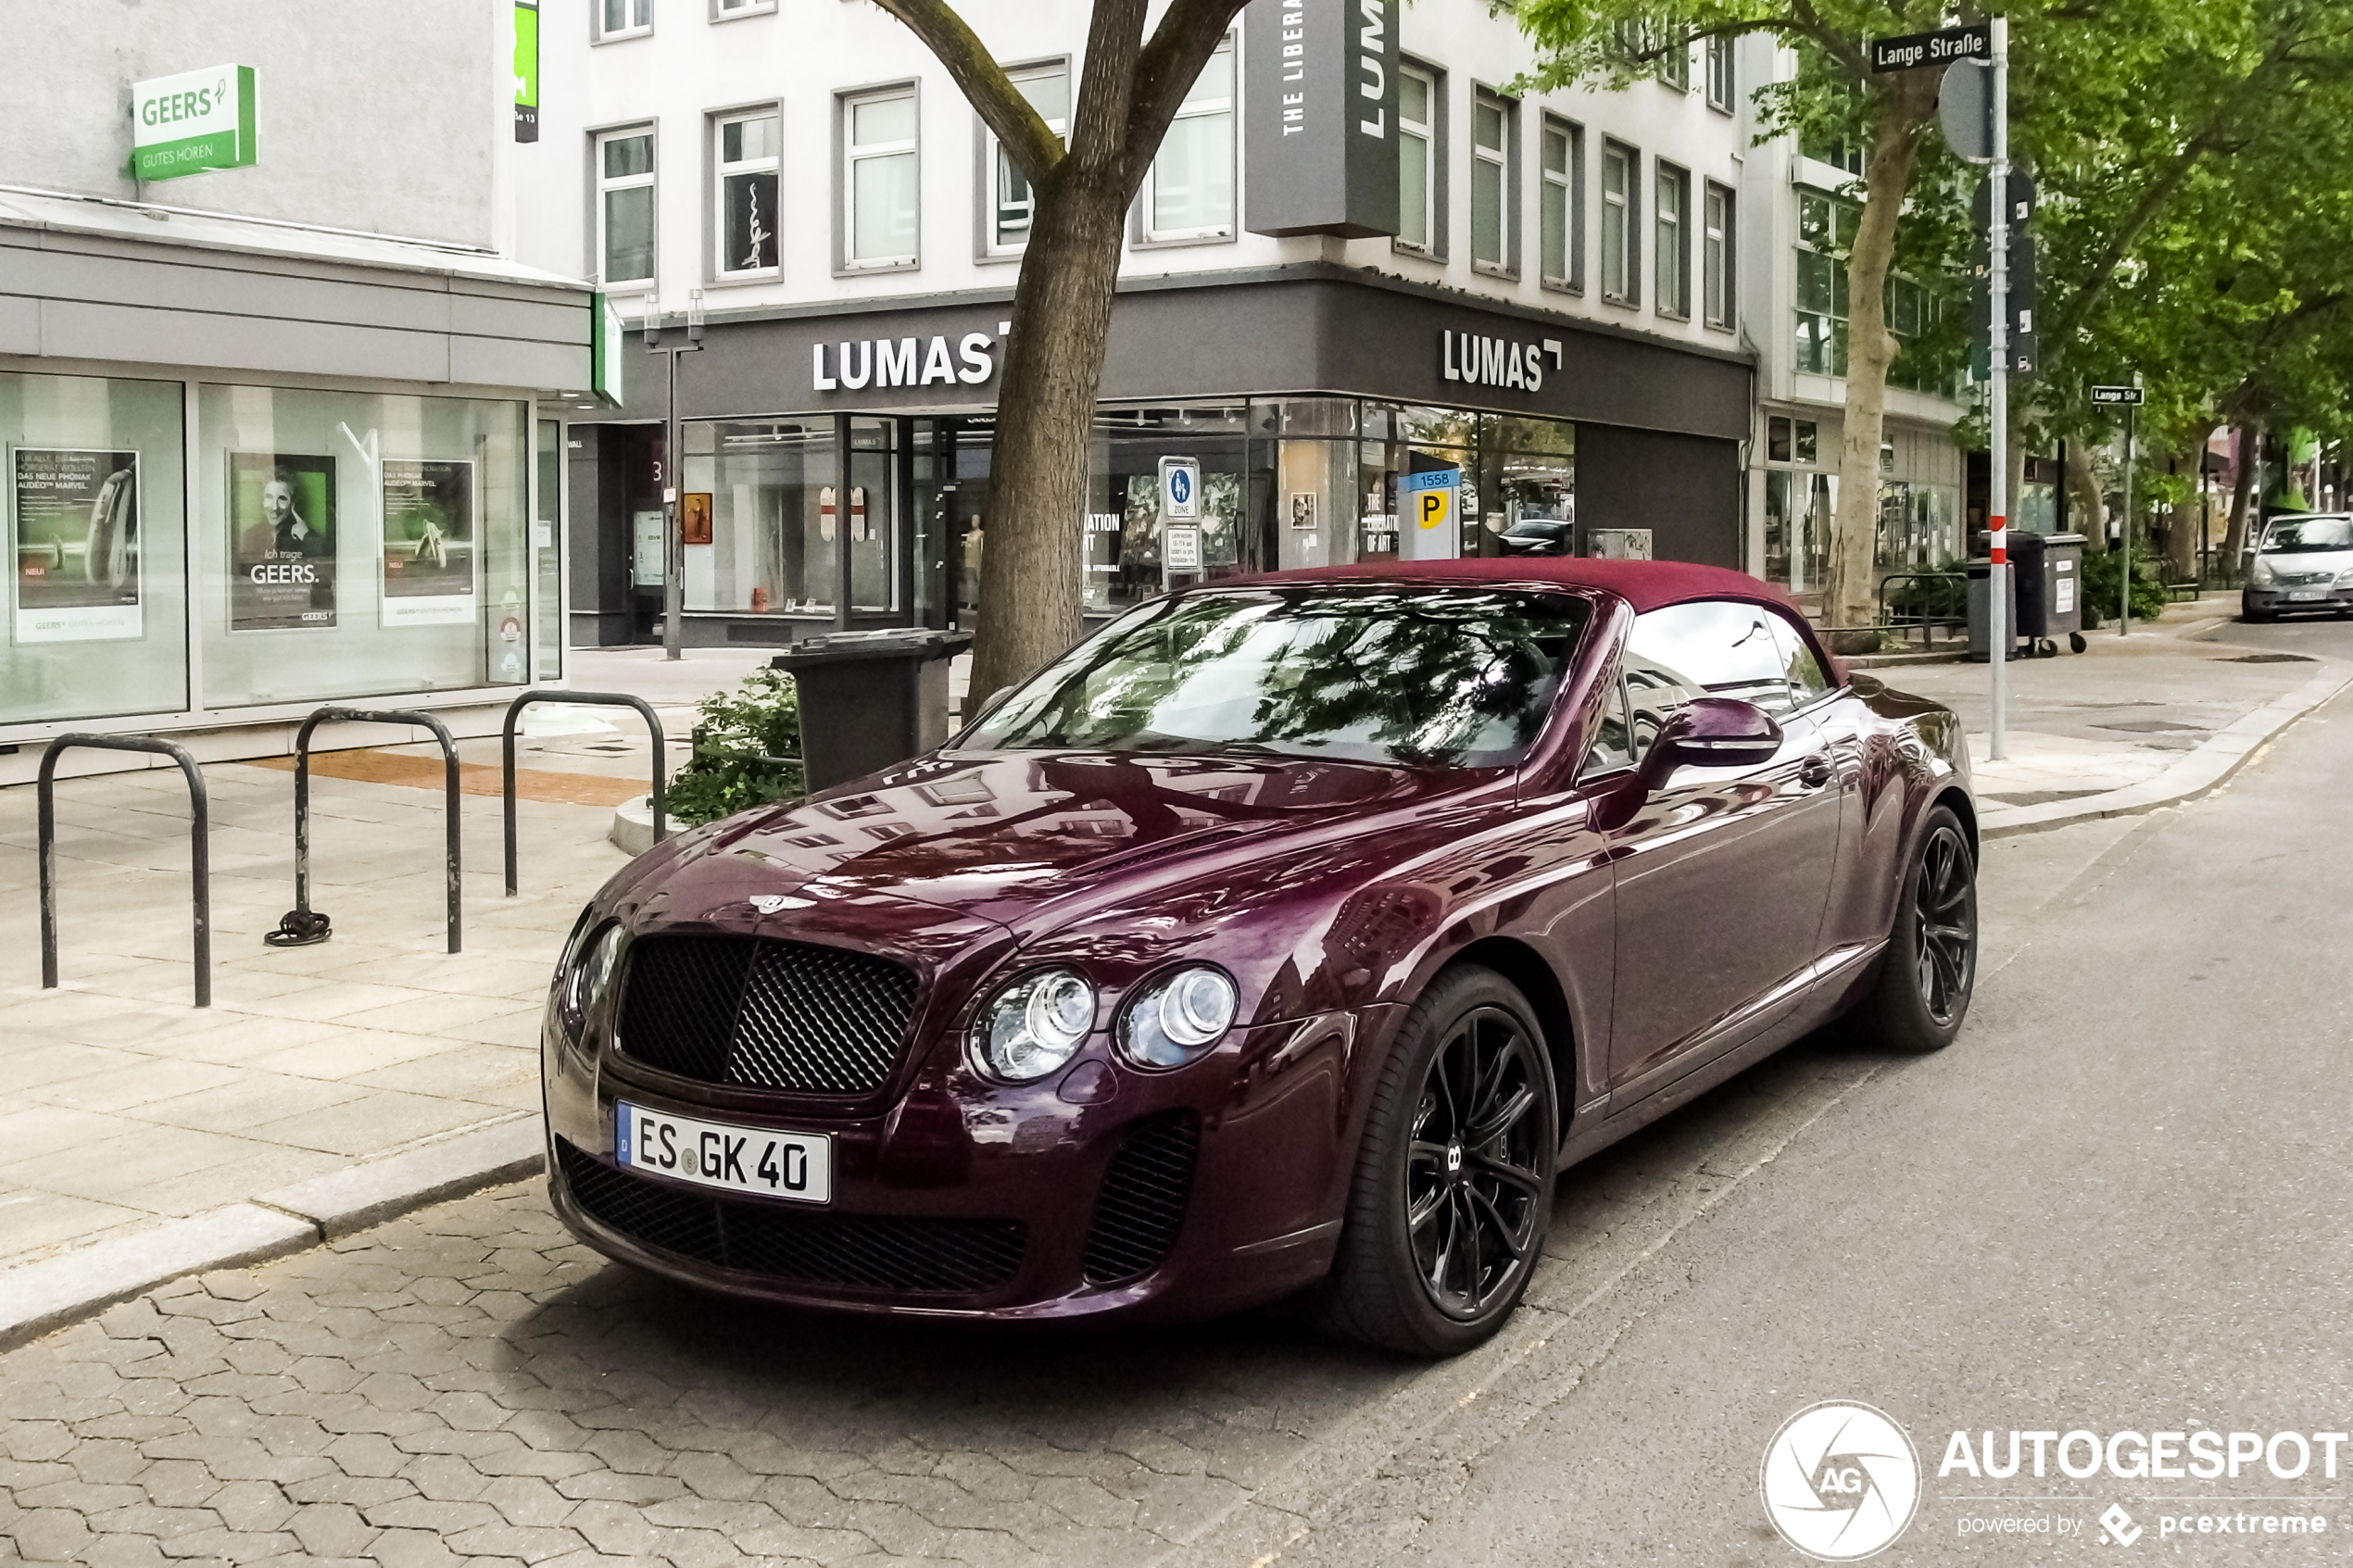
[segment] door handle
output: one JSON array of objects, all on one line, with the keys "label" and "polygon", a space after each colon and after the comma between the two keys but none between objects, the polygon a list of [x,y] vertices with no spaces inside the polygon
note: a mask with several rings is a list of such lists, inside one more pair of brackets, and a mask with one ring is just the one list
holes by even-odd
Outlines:
[{"label": "door handle", "polygon": [[1809,754],[1800,761],[1798,775],[1800,783],[1808,789],[1818,788],[1828,784],[1831,777],[1831,770],[1827,759],[1818,752]]}]

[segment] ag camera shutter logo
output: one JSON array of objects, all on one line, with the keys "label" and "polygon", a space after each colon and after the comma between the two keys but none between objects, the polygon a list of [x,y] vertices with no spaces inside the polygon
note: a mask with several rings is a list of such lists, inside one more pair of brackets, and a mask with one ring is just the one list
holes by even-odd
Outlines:
[{"label": "ag camera shutter logo", "polygon": [[1866,1404],[1827,1400],[1798,1412],[1783,1424],[1768,1447],[1760,1476],[1760,1493],[1768,1518],[1784,1539],[1800,1552],[1822,1562],[1850,1562],[1870,1557],[1896,1540],[1911,1524],[1919,1499],[1921,1471],[1917,1450],[1900,1426],[1883,1412]]}]

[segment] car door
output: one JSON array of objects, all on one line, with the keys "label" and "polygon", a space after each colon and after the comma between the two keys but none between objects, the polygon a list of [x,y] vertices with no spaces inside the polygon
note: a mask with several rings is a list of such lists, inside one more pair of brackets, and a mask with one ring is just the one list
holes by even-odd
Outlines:
[{"label": "car door", "polygon": [[1805,997],[1840,840],[1838,795],[1818,723],[1795,708],[1772,609],[1731,600],[1704,600],[1663,608],[1636,618],[1623,662],[1638,760],[1673,711],[1700,695],[1741,698],[1766,709],[1783,728],[1783,743],[1768,762],[1743,767],[1683,767],[1666,779],[1613,836],[1617,935],[1610,1080],[1613,1089],[1638,1099],[1787,1015]]}]

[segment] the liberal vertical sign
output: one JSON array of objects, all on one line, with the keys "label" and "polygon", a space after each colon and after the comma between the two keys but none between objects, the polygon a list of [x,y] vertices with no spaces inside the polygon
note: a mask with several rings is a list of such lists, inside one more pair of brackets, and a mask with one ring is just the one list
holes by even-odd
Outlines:
[{"label": "the liberal vertical sign", "polygon": [[538,0],[517,0],[513,9],[514,52],[513,63],[514,141],[532,144],[539,139],[539,73]]},{"label": "the liberal vertical sign", "polygon": [[1395,233],[1400,226],[1396,111],[1400,20],[1404,0],[1252,0],[1245,12],[1243,88],[1246,229],[1272,235],[1324,233],[1352,238]]}]

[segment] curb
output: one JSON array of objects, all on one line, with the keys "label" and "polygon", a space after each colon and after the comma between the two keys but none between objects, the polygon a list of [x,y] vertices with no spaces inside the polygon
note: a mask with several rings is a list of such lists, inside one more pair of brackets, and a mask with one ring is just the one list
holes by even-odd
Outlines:
[{"label": "curb", "polygon": [[61,1256],[0,1272],[0,1350],[9,1349],[180,1277],[213,1270],[246,1265],[301,1251],[417,1209],[537,1173],[545,1167],[545,1135],[540,1116],[531,1113],[119,1238],[103,1239]]},{"label": "curb", "polygon": [[2339,667],[2252,712],[2221,730],[2153,779],[2102,794],[2035,806],[1986,810],[1980,818],[1980,839],[1990,840],[2048,831],[2082,822],[2139,814],[2193,800],[2221,787],[2266,743],[2353,684],[2353,672]]}]

